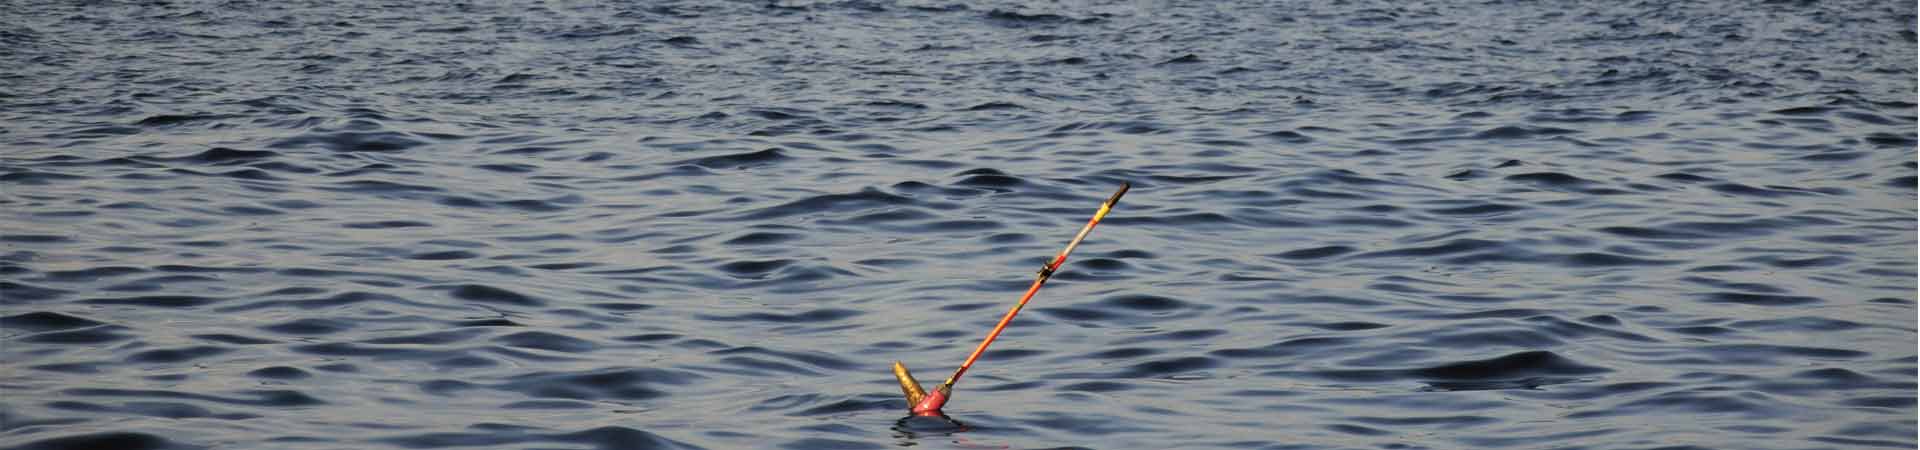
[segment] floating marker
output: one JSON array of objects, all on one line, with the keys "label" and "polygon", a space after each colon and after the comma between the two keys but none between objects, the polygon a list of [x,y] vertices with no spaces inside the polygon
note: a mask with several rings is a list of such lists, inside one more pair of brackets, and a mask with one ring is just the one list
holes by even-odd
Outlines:
[{"label": "floating marker", "polygon": [[1068,256],[1090,233],[1097,224],[1108,214],[1130,187],[1129,183],[1123,182],[1119,189],[1106,200],[1092,218],[1076,235],[1063,250],[1040,270],[1034,282],[1017,303],[1005,315],[950,377],[930,391],[923,390],[919,382],[914,379],[904,364],[896,360],[892,368],[914,415],[938,415],[951,394],[952,387],[973,364],[1053,274],[1064,263]]}]

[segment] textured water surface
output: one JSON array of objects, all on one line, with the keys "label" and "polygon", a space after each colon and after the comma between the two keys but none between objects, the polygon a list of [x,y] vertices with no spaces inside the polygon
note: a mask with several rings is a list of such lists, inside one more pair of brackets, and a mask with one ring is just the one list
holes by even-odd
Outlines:
[{"label": "textured water surface", "polygon": [[[1911,2],[1050,2],[266,2],[238,1],[28,2],[0,4],[0,344],[0,447],[29,449],[832,448],[1912,448],[1915,444],[1915,16]],[[961,384],[945,418],[910,418],[886,367],[897,359],[936,381],[957,363],[1105,196],[1124,180],[1135,188]]]}]

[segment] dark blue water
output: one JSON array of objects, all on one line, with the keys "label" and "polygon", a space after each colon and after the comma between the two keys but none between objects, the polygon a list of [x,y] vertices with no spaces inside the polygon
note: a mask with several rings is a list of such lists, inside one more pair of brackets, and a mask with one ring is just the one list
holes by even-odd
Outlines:
[{"label": "dark blue water", "polygon": [[[0,4],[0,358],[0,447],[29,449],[832,448],[1913,448],[1915,444],[1915,14],[1911,2],[1118,2],[351,2],[205,1],[81,2],[25,0]],[[909,419],[887,365],[898,359],[936,381],[959,362],[1050,257],[1122,180],[1134,189],[960,385],[944,419]]]}]

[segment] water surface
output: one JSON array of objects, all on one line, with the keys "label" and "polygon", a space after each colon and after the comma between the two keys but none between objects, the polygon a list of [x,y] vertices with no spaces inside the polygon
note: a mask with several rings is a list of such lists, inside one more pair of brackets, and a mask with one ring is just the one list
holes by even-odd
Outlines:
[{"label": "water surface", "polygon": [[[1915,13],[1906,2],[1202,2],[781,2],[493,3],[174,1],[28,2],[0,4],[0,242],[0,446],[25,449],[844,448],[1912,448],[1915,444]],[[945,419],[910,419],[886,367],[897,359],[936,380],[957,363],[1105,196],[1124,180],[1135,188],[961,384]]]}]

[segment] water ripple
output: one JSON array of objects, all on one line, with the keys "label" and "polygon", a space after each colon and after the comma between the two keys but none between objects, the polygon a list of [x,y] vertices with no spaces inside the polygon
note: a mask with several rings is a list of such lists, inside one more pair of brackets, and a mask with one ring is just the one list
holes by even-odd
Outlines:
[{"label": "water ripple", "polygon": [[[1914,446],[1915,131],[1913,6],[1887,2],[1403,3],[1202,4],[835,1],[385,5],[194,0],[100,4],[30,0],[0,6],[6,92],[0,94],[0,342],[7,366],[0,447],[29,449],[368,448],[1811,448]],[[944,417],[909,417],[886,366],[898,359],[933,380],[959,362],[1114,186],[1134,188],[958,384]]]}]

